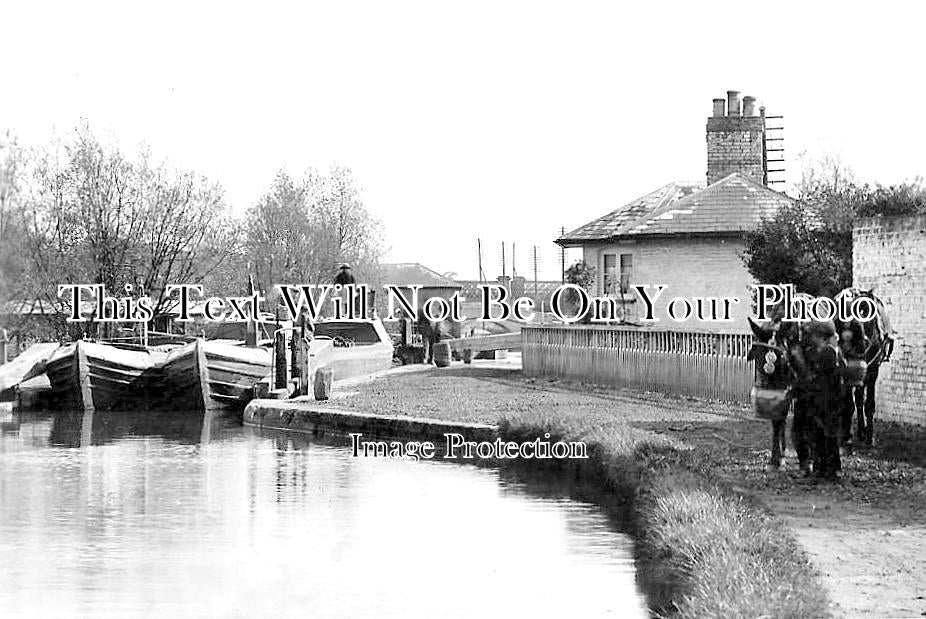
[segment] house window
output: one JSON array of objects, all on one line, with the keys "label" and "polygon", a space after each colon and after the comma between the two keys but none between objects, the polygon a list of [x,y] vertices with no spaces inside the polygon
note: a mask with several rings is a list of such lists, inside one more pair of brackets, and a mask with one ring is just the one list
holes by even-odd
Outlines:
[{"label": "house window", "polygon": [[617,255],[613,254],[605,254],[603,257],[603,267],[602,271],[603,275],[603,286],[605,294],[613,294],[616,290],[616,286],[618,282],[617,263]]},{"label": "house window", "polygon": [[620,292],[623,294],[628,293],[630,289],[633,260],[632,254],[620,254]]}]

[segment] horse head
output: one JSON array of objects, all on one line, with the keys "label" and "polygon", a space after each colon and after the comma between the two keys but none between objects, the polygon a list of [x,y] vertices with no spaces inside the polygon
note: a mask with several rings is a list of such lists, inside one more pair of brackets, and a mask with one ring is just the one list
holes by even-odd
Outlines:
[{"label": "horse head", "polygon": [[790,386],[792,375],[788,354],[789,342],[789,330],[782,321],[771,320],[761,325],[755,322],[752,318],[747,318],[753,333],[753,341],[747,359],[755,363],[755,383],[758,387],[778,389],[785,389]]},{"label": "horse head", "polygon": [[875,315],[869,320],[862,321],[855,318],[845,322],[841,321],[836,322],[840,335],[840,344],[843,354],[849,359],[861,359],[867,362],[869,366],[876,365],[888,360],[893,349],[894,335],[886,309],[883,301],[874,295],[873,289],[862,289],[853,287],[843,291],[836,297],[847,296],[849,304],[854,303],[857,299],[864,298],[870,299],[872,305],[875,309]]}]

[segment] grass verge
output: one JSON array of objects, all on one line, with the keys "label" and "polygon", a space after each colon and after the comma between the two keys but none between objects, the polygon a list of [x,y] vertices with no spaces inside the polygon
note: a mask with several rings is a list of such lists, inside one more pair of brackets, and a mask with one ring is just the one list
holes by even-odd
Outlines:
[{"label": "grass verge", "polygon": [[788,530],[760,507],[687,467],[685,453],[668,444],[639,439],[629,426],[578,427],[558,416],[546,418],[503,418],[499,427],[504,440],[531,440],[549,431],[552,440],[586,441],[590,459],[555,463],[583,480],[593,479],[615,497],[633,497],[624,511],[636,540],[639,580],[656,615],[683,618],[780,617],[830,617],[828,597],[814,568]]}]

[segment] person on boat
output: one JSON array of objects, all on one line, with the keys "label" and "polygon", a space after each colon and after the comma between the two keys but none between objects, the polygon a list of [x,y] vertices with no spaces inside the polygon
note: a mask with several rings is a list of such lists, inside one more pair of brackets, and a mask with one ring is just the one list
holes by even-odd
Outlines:
[{"label": "person on boat", "polygon": [[[349,263],[342,263],[334,279],[334,284],[343,286],[356,285],[356,281]],[[355,290],[355,308],[361,308],[361,290]],[[347,301],[347,291],[342,289],[339,293],[345,301]]]},{"label": "person on boat", "polygon": [[344,286],[345,285],[351,285],[356,284],[354,274],[353,276],[351,265],[348,263],[342,263],[334,279],[334,283]]}]

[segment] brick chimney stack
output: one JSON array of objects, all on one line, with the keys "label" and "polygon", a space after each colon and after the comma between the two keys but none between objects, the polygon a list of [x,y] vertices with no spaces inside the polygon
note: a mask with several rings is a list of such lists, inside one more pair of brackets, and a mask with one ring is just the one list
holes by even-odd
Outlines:
[{"label": "brick chimney stack", "polygon": [[765,122],[764,115],[755,115],[755,97],[745,96],[740,101],[740,92],[728,90],[726,99],[713,99],[713,115],[708,118],[706,130],[707,152],[707,183],[712,184],[732,173],[737,172],[759,183],[765,184],[764,146]]}]

